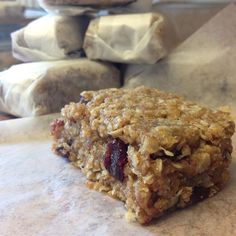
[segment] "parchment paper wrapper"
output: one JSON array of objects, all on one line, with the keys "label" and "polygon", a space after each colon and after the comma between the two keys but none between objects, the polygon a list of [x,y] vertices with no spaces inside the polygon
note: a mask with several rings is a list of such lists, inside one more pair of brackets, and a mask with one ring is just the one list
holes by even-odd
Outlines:
[{"label": "parchment paper wrapper", "polygon": [[192,100],[199,101],[207,105],[215,106],[234,105],[236,98],[236,80],[235,76],[236,72],[235,62],[236,58],[236,32],[235,28],[236,22],[236,6],[231,4],[223,10],[189,38],[175,50],[165,59],[155,65],[134,66],[128,66],[125,77],[125,87],[136,87],[140,85],[144,85],[152,87],[156,87],[160,89],[181,94]]},{"label": "parchment paper wrapper", "polygon": [[163,42],[165,26],[164,18],[159,13],[147,13],[145,14],[134,14],[110,16],[106,16],[95,19],[90,22],[88,29],[86,33],[83,47],[88,58],[124,63],[140,63],[153,64],[167,53]]},{"label": "parchment paper wrapper", "polygon": [[40,6],[50,13],[54,13],[56,14],[73,16],[74,15],[79,15],[95,13],[99,12],[102,9],[111,9],[112,7],[126,5],[137,1],[135,0],[88,0],[90,1],[82,0],[59,0],[53,1],[49,0],[38,0]]},{"label": "parchment paper wrapper", "polygon": [[13,53],[14,57],[25,62],[39,61],[48,60],[54,60],[63,59],[67,57],[80,57],[85,33],[89,20],[87,17],[79,17],[59,16],[47,15],[49,16],[42,17],[32,22],[26,27],[15,32],[11,34],[12,40],[12,45]]},{"label": "parchment paper wrapper", "polygon": [[84,90],[95,90],[112,87],[120,87],[120,73],[115,67],[110,64],[106,63],[91,61],[87,59],[73,59],[71,60],[65,60],[50,62],[40,62],[21,64],[13,66],[0,74],[0,111],[21,117],[34,116],[59,112],[62,107],[72,101],[77,102],[80,98],[80,93]]},{"label": "parchment paper wrapper", "polygon": [[24,13],[24,7],[17,2],[13,1],[0,1],[0,20],[2,17],[2,19],[6,17],[22,17]]},{"label": "parchment paper wrapper", "polygon": [[[1,236],[55,236],[63,236],[67,235],[74,236],[82,235],[87,236],[95,235],[110,236],[118,235],[131,236],[196,236],[200,235],[231,236],[236,234],[235,222],[236,218],[236,160],[234,151],[231,169],[231,179],[229,183],[219,194],[196,205],[167,215],[146,226],[142,226],[137,223],[129,223],[124,219],[125,209],[123,203],[98,192],[86,188],[86,181],[80,170],[74,167],[64,159],[56,156],[51,151],[51,141],[49,135],[49,124],[57,115],[37,118],[27,118],[0,122],[0,226]],[[232,145],[236,145],[235,137]]]}]

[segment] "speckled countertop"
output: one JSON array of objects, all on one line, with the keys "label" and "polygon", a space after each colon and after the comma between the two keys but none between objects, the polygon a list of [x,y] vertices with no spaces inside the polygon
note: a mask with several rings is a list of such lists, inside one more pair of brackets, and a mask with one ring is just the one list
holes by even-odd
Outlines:
[{"label": "speckled countertop", "polygon": [[[223,236],[229,236],[236,235],[236,153],[234,152],[233,162],[231,166],[231,180],[227,187],[216,196],[196,205],[183,210],[177,211],[153,222],[147,226],[142,226],[136,223],[127,223],[124,218],[125,209],[122,203],[98,192],[86,188],[85,179],[81,172],[63,159],[55,156],[50,150],[51,141],[49,136],[48,127],[50,122],[56,115],[37,118],[20,119],[0,122],[0,218],[0,236],[7,236],[58,235],[125,235],[129,235],[184,236]],[[236,146],[236,137],[234,137],[234,146]]]}]

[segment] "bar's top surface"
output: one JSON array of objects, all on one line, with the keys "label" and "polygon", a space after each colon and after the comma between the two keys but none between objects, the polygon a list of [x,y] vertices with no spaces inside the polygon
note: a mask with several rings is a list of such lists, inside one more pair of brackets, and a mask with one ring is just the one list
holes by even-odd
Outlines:
[{"label": "bar's top surface", "polygon": [[234,132],[234,122],[229,113],[218,110],[213,110],[200,106],[195,103],[187,101],[180,97],[172,94],[161,92],[155,89],[139,87],[133,90],[125,89],[109,89],[97,91],[82,92],[82,98],[80,103],[72,103],[64,108],[62,113],[66,120],[75,120],[73,121],[83,120],[88,123],[91,129],[96,131],[101,138],[110,136],[122,139],[124,142],[132,144],[142,144],[141,150],[151,153],[158,151],[158,148],[171,149],[177,143],[184,139],[187,142],[196,142],[200,139],[217,144],[218,140],[225,138],[230,138]]}]

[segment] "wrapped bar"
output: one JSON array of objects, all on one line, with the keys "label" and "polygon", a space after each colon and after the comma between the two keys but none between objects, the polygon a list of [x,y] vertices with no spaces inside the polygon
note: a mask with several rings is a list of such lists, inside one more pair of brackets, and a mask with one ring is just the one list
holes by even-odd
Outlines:
[{"label": "wrapped bar", "polygon": [[106,16],[95,19],[90,22],[88,29],[86,33],[83,47],[88,58],[123,63],[134,63],[141,64],[139,63],[153,64],[166,55],[167,49],[165,44],[166,32],[165,21],[162,15],[155,13],[145,13],[141,14],[134,14],[118,15]]},{"label": "wrapped bar", "polygon": [[235,125],[230,114],[219,110],[212,110],[192,102],[186,101],[181,97],[154,89],[139,87],[133,90],[125,89],[109,89],[97,91],[87,91],[82,93],[80,102],[67,105],[62,111],[62,117],[54,121],[51,126],[51,131],[54,138],[53,150],[56,154],[66,157],[85,174],[88,180],[88,187],[104,192],[124,202],[128,211],[126,217],[130,219],[136,219],[143,224],[171,210],[178,208],[183,208],[191,204],[213,196],[223,188],[227,182],[229,177],[228,167],[231,161],[232,145],[231,138],[235,129]]},{"label": "wrapped bar", "polygon": [[135,0],[84,0],[38,0],[41,7],[45,9],[47,11],[51,13],[55,13],[57,14],[70,16],[81,15],[99,12],[102,9],[107,9],[120,7],[124,6],[125,7],[130,4],[131,4],[137,1]]},{"label": "wrapped bar", "polygon": [[128,4],[137,1],[135,0],[41,0],[41,2],[42,2],[49,5],[64,5],[81,6],[97,7],[102,8],[100,7],[115,6],[119,6]]},{"label": "wrapped bar", "polygon": [[64,105],[72,101],[78,101],[80,92],[87,89],[91,89],[95,90],[105,88],[116,87],[120,87],[120,73],[115,67],[108,63],[97,62],[86,59],[72,59],[70,60],[64,60],[49,62],[38,62],[21,64],[13,66],[9,69],[0,73],[0,111],[22,117],[35,116],[59,112]]},{"label": "wrapped bar", "polygon": [[56,60],[74,57],[80,57],[82,53],[82,48],[85,32],[89,22],[89,18],[85,16],[81,17],[48,15],[35,20],[25,27],[11,34],[12,40],[12,48],[14,57],[20,60],[25,62],[29,62],[49,60]]}]

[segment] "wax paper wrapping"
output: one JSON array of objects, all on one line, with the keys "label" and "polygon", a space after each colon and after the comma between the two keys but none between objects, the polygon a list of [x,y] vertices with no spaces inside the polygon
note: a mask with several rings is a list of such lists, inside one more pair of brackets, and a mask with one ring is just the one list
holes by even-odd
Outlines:
[{"label": "wax paper wrapping", "polygon": [[57,60],[72,57],[80,57],[82,51],[82,47],[85,33],[89,20],[87,17],[80,17],[60,16],[48,15],[35,20],[25,27],[11,34],[12,40],[12,48],[14,57],[25,62],[39,61],[50,60]]},{"label": "wax paper wrapping", "polygon": [[[125,209],[123,203],[98,192],[86,188],[86,180],[80,171],[64,159],[56,156],[50,150],[52,141],[49,135],[49,124],[58,114],[50,116],[35,118],[27,118],[0,122],[0,228],[1,236],[36,236],[49,236],[54,235],[61,236],[68,235],[73,236],[81,235],[86,236],[96,235],[111,236],[115,235],[134,236],[196,236],[200,235],[231,236],[236,234],[235,222],[236,218],[236,160],[234,151],[231,169],[231,179],[228,185],[214,197],[206,200],[191,207],[168,214],[146,226],[142,226],[134,222],[129,223],[124,219]],[[235,148],[236,140],[234,136],[233,144]]]},{"label": "wax paper wrapping", "polygon": [[146,13],[142,14],[134,14],[106,16],[95,19],[90,22],[88,29],[86,33],[83,47],[88,58],[93,59],[97,59],[116,62],[127,63],[135,63],[139,64],[143,63],[150,64],[154,64],[156,61],[165,56],[166,50],[164,43],[164,38],[165,22],[163,17],[157,13]]},{"label": "wax paper wrapping", "polygon": [[127,68],[125,79],[125,87],[135,87],[143,84],[147,86],[156,87],[162,90],[178,93],[183,95],[192,100],[195,100],[210,106],[217,106],[234,105],[236,98],[236,82],[235,78],[236,70],[235,64],[236,56],[236,17],[235,13],[236,9],[235,5],[231,4],[224,9],[213,18],[183,43],[165,59],[155,65],[150,66],[146,65],[140,66],[134,65]]},{"label": "wax paper wrapping", "polygon": [[[50,1],[44,0],[38,0],[40,6],[50,13],[54,13],[56,14],[73,16],[74,15],[79,15],[95,13],[99,12],[102,9],[107,9],[105,10],[111,9],[117,5],[120,6],[124,5],[126,6],[131,3],[131,4],[136,2],[136,0],[128,0],[112,1],[114,0],[106,1],[100,1],[100,3],[96,0],[92,0],[88,3],[85,2],[87,1],[53,1],[53,4],[50,3]],[[133,6],[137,7],[136,4]],[[140,1],[144,1],[142,0],[137,0]]]},{"label": "wax paper wrapping", "polygon": [[1,18],[10,17],[22,17],[24,13],[24,7],[17,2],[11,1],[0,1],[0,20]]},{"label": "wax paper wrapping", "polygon": [[85,59],[78,59],[64,60],[49,62],[38,62],[21,64],[13,66],[9,69],[0,73],[0,111],[21,117],[34,116],[59,112],[64,105],[70,102],[75,102],[79,101],[81,92],[85,90],[96,90],[100,89],[120,86],[120,73],[112,64],[92,61]]}]

